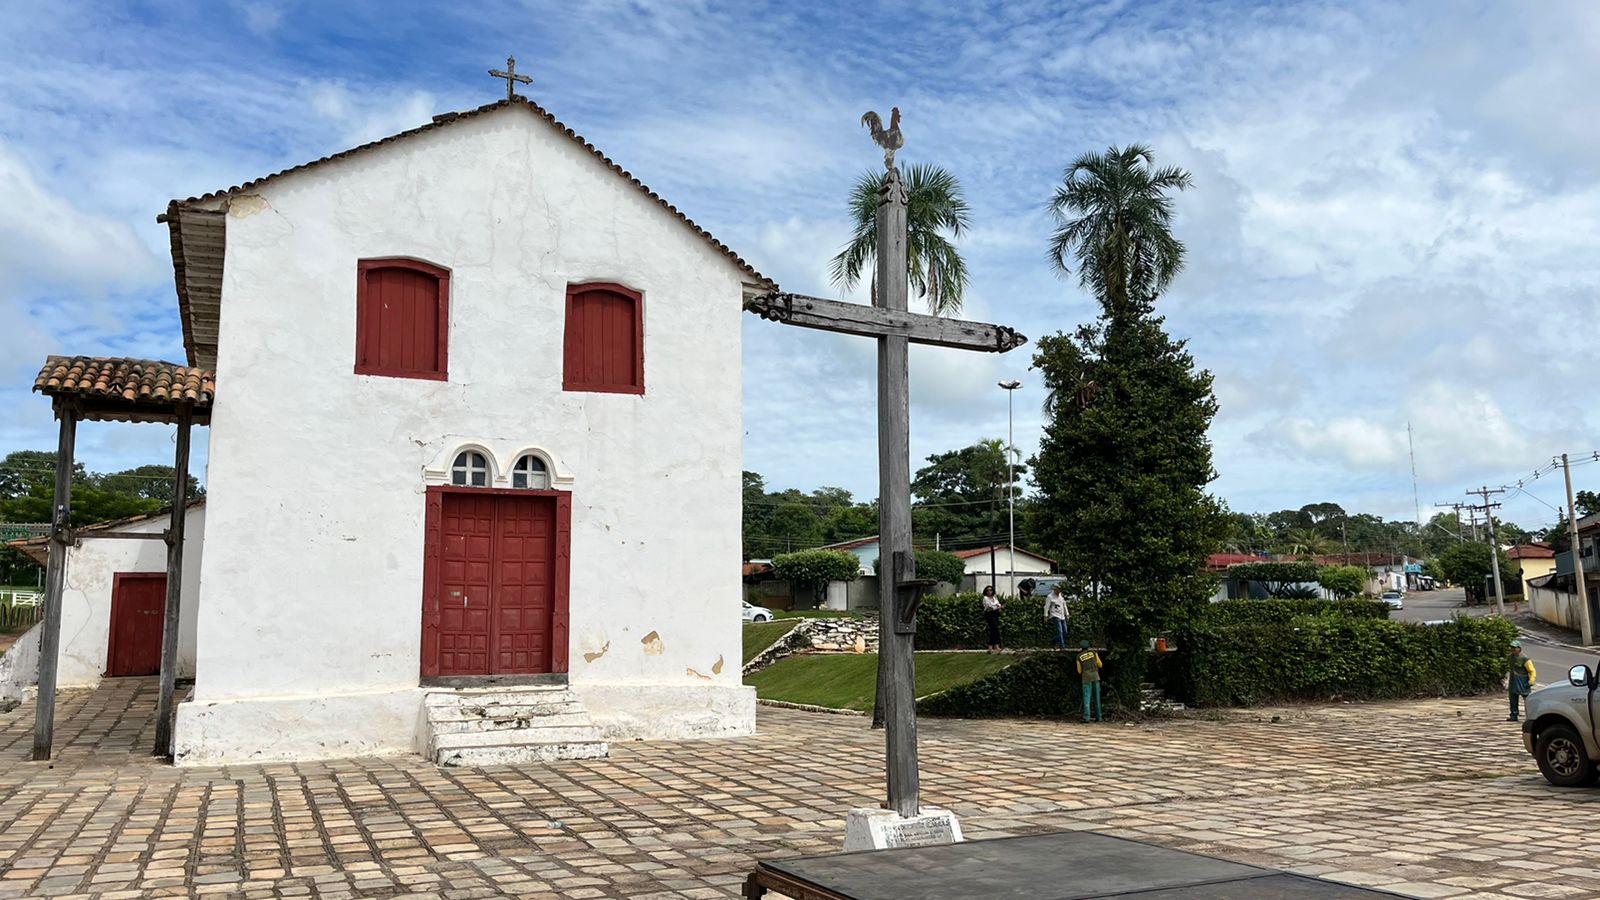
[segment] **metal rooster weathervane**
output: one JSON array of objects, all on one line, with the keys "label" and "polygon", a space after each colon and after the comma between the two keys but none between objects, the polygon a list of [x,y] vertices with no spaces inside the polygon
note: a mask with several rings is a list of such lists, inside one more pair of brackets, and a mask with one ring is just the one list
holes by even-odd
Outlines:
[{"label": "metal rooster weathervane", "polygon": [[868,128],[875,143],[885,151],[884,156],[886,170],[894,170],[894,155],[903,145],[903,138],[900,128],[901,113],[897,106],[891,109],[890,127],[886,130],[880,117],[875,111],[868,111],[862,116],[861,123]]}]

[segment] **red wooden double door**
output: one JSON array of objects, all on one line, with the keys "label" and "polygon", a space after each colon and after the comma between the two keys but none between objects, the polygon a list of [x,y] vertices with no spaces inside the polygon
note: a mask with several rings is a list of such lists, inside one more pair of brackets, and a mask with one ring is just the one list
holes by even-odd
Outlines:
[{"label": "red wooden double door", "polygon": [[428,497],[427,548],[425,557],[422,674],[426,676],[470,676],[564,672],[567,668],[567,591],[571,501],[565,493],[431,487]]},{"label": "red wooden double door", "polygon": [[110,677],[155,675],[159,673],[164,629],[166,586],[166,573],[115,573],[113,583],[106,675]]}]

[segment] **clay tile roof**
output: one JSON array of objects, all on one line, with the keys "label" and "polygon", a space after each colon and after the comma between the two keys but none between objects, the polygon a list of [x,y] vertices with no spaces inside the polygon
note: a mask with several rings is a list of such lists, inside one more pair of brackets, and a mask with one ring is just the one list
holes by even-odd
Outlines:
[{"label": "clay tile roof", "polygon": [[49,356],[36,379],[32,390],[54,397],[71,397],[113,402],[124,401],[131,404],[175,406],[186,402],[198,407],[209,407],[214,397],[215,377],[212,371],[157,360],[72,356]]},{"label": "clay tile roof", "polygon": [[1547,545],[1533,544],[1515,546],[1506,554],[1509,559],[1553,559],[1556,555],[1554,550]]}]

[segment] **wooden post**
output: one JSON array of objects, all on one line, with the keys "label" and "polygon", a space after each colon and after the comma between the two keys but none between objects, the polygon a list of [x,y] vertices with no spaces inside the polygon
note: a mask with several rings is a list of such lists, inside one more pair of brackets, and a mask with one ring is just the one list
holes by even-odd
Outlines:
[{"label": "wooden post", "polygon": [[192,407],[186,404],[179,409],[177,428],[171,513],[167,537],[168,544],[165,606],[154,756],[169,758],[172,754],[173,735],[172,718],[179,642],[183,555],[187,502],[187,487],[192,417]]},{"label": "wooden post", "polygon": [[[915,578],[910,509],[908,339],[903,333],[879,336],[878,381],[880,492],[880,671],[886,730],[886,781],[889,807],[902,816],[911,817],[920,813],[914,678],[914,635],[894,627],[906,598],[899,585]],[[897,169],[890,169],[884,179],[877,216],[877,304],[888,311],[906,311],[908,299],[906,192]]]},{"label": "wooden post", "polygon": [[74,464],[75,438],[78,410],[74,405],[58,402],[55,409],[60,425],[53,498],[50,540],[47,564],[44,622],[40,643],[33,752],[33,760],[48,760],[52,755],[53,723],[60,641],[62,597],[70,540],[70,515],[71,483]]}]

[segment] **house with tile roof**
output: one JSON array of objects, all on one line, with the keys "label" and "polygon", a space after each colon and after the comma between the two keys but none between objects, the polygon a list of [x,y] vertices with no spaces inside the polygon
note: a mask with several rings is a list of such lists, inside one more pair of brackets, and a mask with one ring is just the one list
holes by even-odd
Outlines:
[{"label": "house with tile roof", "polygon": [[171,202],[165,213],[188,366],[152,361],[51,360],[38,388],[59,403],[77,385],[115,397],[130,417],[174,403],[203,404],[209,440],[206,513],[189,537],[203,541],[192,608],[192,690],[176,707],[172,751],[177,763],[204,764],[422,751],[441,763],[471,764],[604,754],[607,740],[742,735],[754,731],[754,692],[740,681],[741,392],[740,323],[743,299],[775,285],[705,230],[534,102],[516,96],[230,188]]}]

